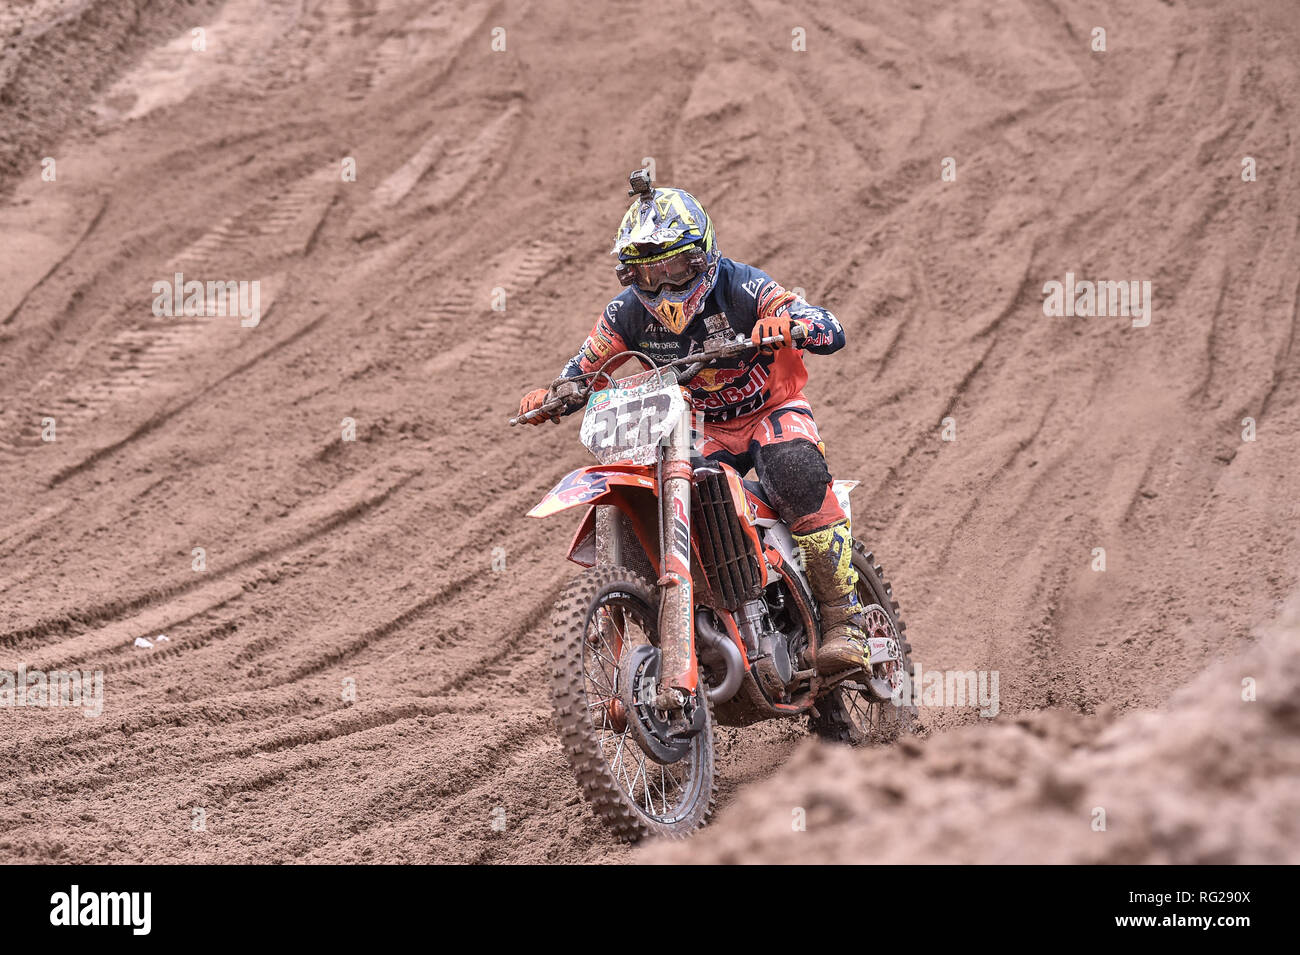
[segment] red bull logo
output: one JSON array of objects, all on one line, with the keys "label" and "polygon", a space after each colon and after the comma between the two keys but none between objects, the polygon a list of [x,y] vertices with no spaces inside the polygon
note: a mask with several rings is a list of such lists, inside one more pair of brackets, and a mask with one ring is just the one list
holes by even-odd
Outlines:
[{"label": "red bull logo", "polygon": [[533,517],[545,517],[599,496],[609,489],[609,479],[605,473],[583,469],[568,474],[548,493],[544,499],[528,513]]},{"label": "red bull logo", "polygon": [[570,506],[604,493],[608,488],[608,481],[606,475],[578,472],[574,472],[563,479],[551,493],[563,505]]},{"label": "red bull logo", "polygon": [[[761,394],[768,379],[768,374],[763,365],[757,364],[747,369],[704,369],[699,376],[711,371],[716,374],[711,386],[705,385],[699,389],[706,393],[702,398],[696,397],[697,405],[707,410],[736,406],[750,398]],[[693,391],[697,386],[698,378],[691,381]]]},{"label": "red bull logo", "polygon": [[699,389],[709,392],[717,392],[734,381],[747,375],[749,370],[744,368],[711,368],[703,368],[689,383],[692,390]]}]

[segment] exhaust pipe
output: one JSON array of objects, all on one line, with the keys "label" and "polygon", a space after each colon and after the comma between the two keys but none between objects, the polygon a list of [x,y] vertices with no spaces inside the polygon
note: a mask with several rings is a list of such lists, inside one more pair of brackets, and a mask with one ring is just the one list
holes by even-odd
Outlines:
[{"label": "exhaust pipe", "polygon": [[712,621],[711,615],[699,613],[695,622],[697,635],[708,648],[715,651],[724,658],[726,669],[725,676],[721,684],[706,691],[709,701],[716,704],[728,702],[738,691],[744,676],[744,661],[738,648]]}]

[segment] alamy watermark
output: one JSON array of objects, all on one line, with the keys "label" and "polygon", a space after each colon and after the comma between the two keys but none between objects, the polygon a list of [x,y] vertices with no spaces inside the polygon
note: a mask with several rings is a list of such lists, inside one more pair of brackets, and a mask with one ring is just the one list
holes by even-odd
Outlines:
[{"label": "alamy watermark", "polygon": [[999,694],[999,671],[925,670],[919,663],[914,665],[914,675],[903,674],[900,683],[893,693],[893,703],[900,706],[935,707],[979,707],[979,716],[986,718],[995,718],[1000,709]]},{"label": "alamy watermark", "polygon": [[72,884],[68,892],[56,892],[50,896],[51,911],[49,918],[51,926],[118,926],[129,927],[135,936],[150,935],[151,929],[152,892],[146,891],[96,892],[82,890],[78,884]]},{"label": "alamy watermark", "polygon": [[1064,283],[1054,280],[1047,281],[1043,287],[1044,300],[1043,311],[1047,317],[1132,317],[1132,327],[1143,328],[1150,324],[1152,308],[1152,283],[1148,281],[1104,281],[1076,280],[1074,272],[1066,272]]},{"label": "alamy watermark", "polygon": [[20,664],[17,671],[0,670],[0,707],[26,708],[80,707],[85,718],[99,717],[103,711],[103,671],[52,671],[48,673],[37,669],[28,670],[25,664]]},{"label": "alamy watermark", "polygon": [[154,295],[152,310],[155,317],[229,317],[240,316],[242,327],[256,327],[261,321],[261,289],[259,280],[245,281],[213,281],[185,280],[183,272],[176,272],[173,279],[156,280],[151,287]]}]

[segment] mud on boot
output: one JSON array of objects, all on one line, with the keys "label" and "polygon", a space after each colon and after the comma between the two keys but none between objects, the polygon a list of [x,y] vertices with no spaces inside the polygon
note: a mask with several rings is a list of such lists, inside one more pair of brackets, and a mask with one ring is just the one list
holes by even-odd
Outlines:
[{"label": "mud on boot", "polygon": [[869,652],[861,605],[857,596],[857,573],[852,564],[852,541],[847,521],[840,521],[820,530],[792,536],[803,552],[808,580],[819,606],[822,625],[822,640],[816,654],[817,670],[824,675],[869,666]]},{"label": "mud on boot", "polygon": [[822,643],[818,649],[816,658],[818,672],[827,675],[858,668],[869,671],[870,655],[861,605],[855,593],[850,593],[847,597],[834,603],[820,602],[820,611],[822,626]]}]

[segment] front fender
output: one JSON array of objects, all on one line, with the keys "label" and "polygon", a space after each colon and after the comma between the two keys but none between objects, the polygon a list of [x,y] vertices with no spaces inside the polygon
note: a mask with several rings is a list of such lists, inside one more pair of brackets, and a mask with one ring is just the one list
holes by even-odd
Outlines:
[{"label": "front fender", "polygon": [[575,470],[567,475],[533,508],[528,512],[528,516],[536,518],[546,517],[583,504],[591,504],[610,493],[614,488],[626,486],[642,488],[657,493],[653,465],[599,465]]}]

